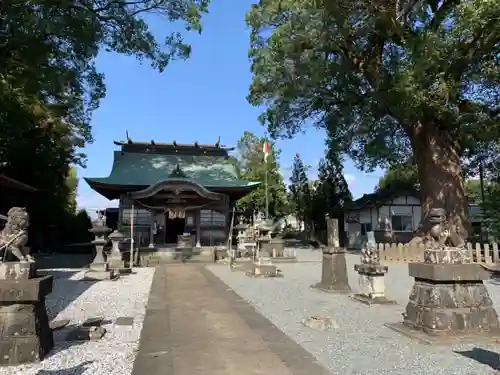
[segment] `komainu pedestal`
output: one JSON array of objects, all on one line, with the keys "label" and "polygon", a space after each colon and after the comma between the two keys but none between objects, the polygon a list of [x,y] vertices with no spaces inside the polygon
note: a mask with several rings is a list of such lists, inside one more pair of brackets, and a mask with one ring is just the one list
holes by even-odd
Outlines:
[{"label": "komainu pedestal", "polygon": [[42,360],[53,347],[53,335],[50,327],[45,305],[45,297],[52,292],[53,279],[50,275],[40,277],[36,276],[35,264],[31,262],[5,262],[0,264],[0,365],[16,365],[24,363],[36,362]]},{"label": "komainu pedestal", "polygon": [[409,274],[416,279],[403,317],[403,325],[432,335],[475,334],[491,333],[500,334],[498,316],[483,280],[490,277],[479,264],[436,264],[414,263],[409,265]]},{"label": "komainu pedestal", "polygon": [[442,210],[431,210],[432,217],[431,223],[436,225],[429,231],[435,242],[429,243],[424,255],[425,263],[409,263],[409,275],[415,279],[413,287],[404,313],[402,323],[387,324],[388,327],[406,335],[429,344],[459,340],[461,342],[470,340],[475,343],[482,338],[488,339],[500,335],[500,326],[497,313],[494,308],[487,289],[483,282],[489,275],[481,265],[471,263],[463,244],[456,244],[460,239],[448,243],[450,231],[443,230],[445,223],[439,216],[443,217]]}]

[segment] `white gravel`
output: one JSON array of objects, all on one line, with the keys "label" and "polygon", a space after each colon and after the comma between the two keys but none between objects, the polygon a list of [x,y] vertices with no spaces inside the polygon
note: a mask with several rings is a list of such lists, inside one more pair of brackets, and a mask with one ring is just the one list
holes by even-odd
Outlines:
[{"label": "white gravel", "polygon": [[[323,293],[309,287],[321,278],[321,263],[301,262],[293,264],[277,264],[284,274],[284,278],[270,279],[253,279],[246,276],[241,272],[231,272],[227,267],[216,265],[208,267],[211,271],[276,325],[281,330],[311,353],[326,367],[338,375],[428,375],[491,375],[499,364],[500,345],[491,345],[427,346],[409,339],[385,327],[384,323],[401,321],[401,314],[405,308],[413,281],[408,275],[407,264],[389,264],[389,272],[386,278],[387,296],[400,304],[393,306],[367,306],[352,300],[348,296]],[[315,331],[303,326],[300,321],[312,315],[329,315],[340,327],[332,332]],[[359,255],[348,254],[347,259],[350,285],[354,292],[359,291],[357,277],[352,265],[359,262]],[[487,282],[488,290],[498,312],[500,312],[500,286]],[[308,261],[321,259],[321,252],[315,251],[297,250],[298,259]],[[455,351],[470,351],[478,360],[471,359]]]},{"label": "white gravel", "polygon": [[[55,346],[51,353],[41,363],[0,368],[0,375],[127,375],[131,373],[139,340],[149,293],[154,272],[153,268],[134,269],[135,274],[124,276],[115,281],[86,282],[81,280],[85,271],[77,269],[58,269],[49,271],[55,278],[53,292],[47,297],[46,302],[49,319],[69,319],[72,324],[79,324],[89,318],[99,317],[112,322],[103,326],[107,331],[104,337],[98,341],[80,343],[64,341],[68,329],[56,331],[54,336]],[[118,326],[113,323],[117,317],[134,317],[133,326]]]}]

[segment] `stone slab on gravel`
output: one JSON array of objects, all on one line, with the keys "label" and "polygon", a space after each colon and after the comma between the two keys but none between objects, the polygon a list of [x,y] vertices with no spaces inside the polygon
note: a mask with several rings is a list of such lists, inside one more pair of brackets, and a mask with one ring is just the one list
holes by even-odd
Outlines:
[{"label": "stone slab on gravel", "polygon": [[[154,272],[152,268],[137,269],[136,273],[114,281],[104,281],[96,282],[82,281],[85,276],[85,269],[64,269],[42,270],[54,276],[54,289],[46,300],[49,319],[55,321],[68,320],[73,324],[54,332],[55,346],[51,353],[41,363],[0,368],[0,375],[130,375],[135,357],[145,312],[145,308]],[[92,317],[106,317],[102,324],[112,321],[122,316],[134,317],[134,325],[129,328],[112,324],[106,325],[106,335],[97,341],[66,341],[68,333]]]}]

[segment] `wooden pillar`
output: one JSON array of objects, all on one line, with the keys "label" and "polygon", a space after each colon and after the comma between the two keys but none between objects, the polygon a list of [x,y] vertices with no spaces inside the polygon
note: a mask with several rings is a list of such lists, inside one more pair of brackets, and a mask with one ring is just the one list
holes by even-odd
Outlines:
[{"label": "wooden pillar", "polygon": [[199,208],[195,211],[196,231],[196,247],[201,247],[201,209]]},{"label": "wooden pillar", "polygon": [[155,212],[156,211],[152,210],[150,212],[150,231],[149,248],[154,248],[155,246],[154,240],[155,232],[154,228],[155,226]]}]

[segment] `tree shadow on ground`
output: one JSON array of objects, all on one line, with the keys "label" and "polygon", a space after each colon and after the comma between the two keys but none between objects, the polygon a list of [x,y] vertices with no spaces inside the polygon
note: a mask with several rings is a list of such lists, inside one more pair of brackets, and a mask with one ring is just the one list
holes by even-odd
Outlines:
[{"label": "tree shadow on ground", "polygon": [[64,254],[44,255],[40,255],[36,254],[35,257],[37,268],[41,269],[82,268],[87,266],[91,263],[94,256],[93,254]]},{"label": "tree shadow on ground", "polygon": [[89,365],[94,362],[92,361],[87,361],[75,366],[71,367],[71,368],[56,370],[40,370],[35,374],[38,375],[82,375],[86,372],[88,365]]},{"label": "tree shadow on ground", "polygon": [[43,270],[39,270],[39,275],[43,275],[48,274],[53,276],[53,292],[46,297],[46,306],[49,320],[56,318],[58,314],[65,310],[70,305],[95,284],[95,281],[89,281],[76,278],[77,274],[81,272],[81,270]]},{"label": "tree shadow on ground", "polygon": [[463,351],[455,351],[453,352],[474,360],[482,364],[489,366],[495,370],[500,370],[500,357],[498,353],[488,350],[476,347],[471,350]]}]

